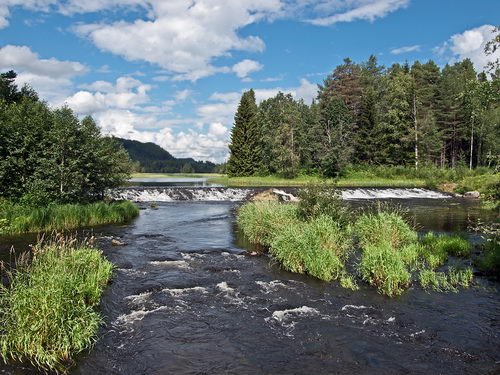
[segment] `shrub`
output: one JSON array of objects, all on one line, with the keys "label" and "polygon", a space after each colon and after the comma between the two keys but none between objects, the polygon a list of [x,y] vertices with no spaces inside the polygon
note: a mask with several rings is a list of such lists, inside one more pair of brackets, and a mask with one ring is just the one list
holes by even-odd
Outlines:
[{"label": "shrub", "polygon": [[345,226],[349,223],[351,214],[350,211],[342,199],[341,192],[333,187],[325,185],[312,185],[299,190],[298,196],[300,200],[298,206],[298,213],[301,218],[305,220],[311,219],[323,215],[331,217],[334,221],[338,222],[341,226]]},{"label": "shrub", "polygon": [[360,245],[363,246],[387,243],[392,247],[397,248],[405,246],[415,242],[417,238],[417,234],[406,222],[401,215],[391,212],[378,211],[374,213],[366,213],[357,219],[353,229],[359,240]]},{"label": "shrub", "polygon": [[99,304],[103,289],[112,276],[112,266],[99,251],[85,244],[73,248],[75,242],[59,238],[59,241],[44,245],[39,244],[34,248],[31,262],[25,257],[20,258],[16,265],[16,271],[8,272],[9,287],[0,286],[0,308],[2,312],[0,316],[0,355],[6,361],[10,359],[21,361],[27,359],[34,365],[46,371],[66,372],[75,355],[91,347],[95,340],[98,328],[102,321],[99,313],[93,309]]},{"label": "shrub", "polygon": [[307,273],[322,280],[328,281],[339,278],[343,274],[344,264],[343,260],[346,258],[346,252],[349,247],[350,243],[348,236],[338,223],[328,216],[320,216],[306,223],[302,222],[283,227],[281,232],[277,233],[271,245],[270,250],[272,254],[283,266],[287,270],[300,273]]},{"label": "shrub", "polygon": [[283,204],[275,202],[256,202],[254,203],[247,203],[240,208],[237,217],[237,222],[243,233],[252,243],[260,244],[269,247],[276,233],[280,232],[282,228],[290,225],[298,221],[297,212],[297,206],[290,204]]},{"label": "shrub", "polygon": [[378,291],[391,297],[401,294],[410,282],[410,274],[401,256],[401,253],[391,246],[389,242],[380,242],[371,244],[364,247],[359,266],[359,270],[362,278],[370,284],[377,287]]}]

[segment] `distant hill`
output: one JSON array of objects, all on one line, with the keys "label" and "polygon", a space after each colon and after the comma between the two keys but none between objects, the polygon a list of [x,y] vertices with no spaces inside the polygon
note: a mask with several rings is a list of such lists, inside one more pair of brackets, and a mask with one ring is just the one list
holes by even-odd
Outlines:
[{"label": "distant hill", "polygon": [[191,158],[176,158],[163,148],[151,142],[145,143],[133,140],[129,140],[116,137],[116,138],[128,152],[132,160],[139,163],[139,168],[141,172],[152,173],[211,173],[217,165],[211,162],[203,161],[197,161]]}]

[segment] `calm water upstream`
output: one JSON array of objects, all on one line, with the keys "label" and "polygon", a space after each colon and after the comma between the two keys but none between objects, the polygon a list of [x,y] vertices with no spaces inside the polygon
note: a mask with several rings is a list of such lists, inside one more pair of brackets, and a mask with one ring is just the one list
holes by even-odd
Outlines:
[{"label": "calm water upstream", "polygon": [[[415,286],[398,299],[390,299],[365,286],[355,293],[341,288],[334,282],[325,283],[283,271],[266,256],[257,257],[244,255],[246,245],[235,229],[234,210],[240,203],[228,201],[175,201],[158,203],[157,209],[146,208],[130,226],[99,228],[99,245],[117,268],[113,281],[105,293],[101,308],[107,324],[92,352],[80,357],[73,374],[496,374],[500,372],[500,297],[497,284],[478,277],[480,286],[454,293],[428,293]],[[475,202],[456,199],[399,199],[399,203],[409,207],[412,217],[422,230],[449,231],[466,228],[468,220],[489,217]],[[129,246],[115,247],[110,245],[111,236],[127,242]],[[6,373],[29,373],[31,370],[3,366]],[[353,205],[362,205],[367,200],[353,200]]]}]

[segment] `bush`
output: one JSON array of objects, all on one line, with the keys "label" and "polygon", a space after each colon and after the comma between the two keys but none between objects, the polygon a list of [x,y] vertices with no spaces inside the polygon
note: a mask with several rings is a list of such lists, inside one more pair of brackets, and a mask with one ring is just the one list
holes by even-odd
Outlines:
[{"label": "bush", "polygon": [[344,263],[350,243],[348,236],[338,223],[328,216],[320,216],[306,223],[300,222],[285,227],[277,234],[272,242],[270,249],[271,254],[282,264],[284,268],[290,271],[300,273],[307,273],[322,280],[328,281],[339,278],[343,273],[344,267]]},{"label": "bush", "polygon": [[399,251],[390,245],[390,242],[379,242],[366,245],[363,250],[359,267],[361,277],[370,284],[376,287],[378,291],[391,297],[401,294],[410,282],[410,274]]},{"label": "bush", "polygon": [[237,222],[243,233],[252,243],[260,244],[264,246],[269,247],[275,235],[280,232],[283,228],[288,226],[298,221],[297,206],[290,204],[283,204],[275,202],[258,202],[254,203],[248,203],[242,206],[239,210],[237,218]]},{"label": "bush", "polygon": [[61,205],[53,204],[46,207],[31,207],[13,203],[6,201],[0,201],[0,220],[3,220],[3,225],[0,229],[0,234],[10,234],[68,229],[105,224],[122,223],[135,217],[139,214],[139,210],[136,205],[128,201],[107,203],[103,202],[99,202],[88,204],[67,204]]},{"label": "bush", "polygon": [[394,248],[404,247],[416,241],[417,237],[417,233],[411,228],[401,215],[393,212],[385,212],[380,210],[376,213],[366,213],[358,218],[353,229],[358,238],[360,245],[363,247],[370,245],[388,244]]},{"label": "bush", "polygon": [[25,256],[19,259],[14,272],[8,272],[9,287],[0,286],[0,308],[2,312],[0,316],[0,354],[5,361],[11,359],[17,361],[28,360],[34,365],[46,371],[66,372],[75,355],[91,347],[95,340],[98,328],[102,321],[99,313],[93,309],[99,304],[102,292],[112,275],[112,266],[99,251],[86,244],[75,247],[73,241],[60,238],[59,241],[44,245],[39,244],[34,248],[31,263]]},{"label": "bush", "polygon": [[341,192],[333,187],[325,185],[312,185],[299,190],[298,196],[300,200],[298,206],[298,213],[301,218],[306,220],[325,215],[330,217],[342,226],[346,226],[350,220],[350,211],[342,199]]}]

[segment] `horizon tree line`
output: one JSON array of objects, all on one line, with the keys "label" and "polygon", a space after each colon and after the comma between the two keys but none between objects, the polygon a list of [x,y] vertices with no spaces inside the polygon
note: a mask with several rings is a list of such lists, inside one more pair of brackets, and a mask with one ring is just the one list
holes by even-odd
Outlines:
[{"label": "horizon tree line", "polygon": [[489,78],[485,72],[477,73],[469,59],[446,65],[441,69],[431,60],[425,63],[416,61],[412,64],[394,64],[388,68],[379,65],[376,57],[372,55],[364,63],[355,63],[347,58],[328,75],[318,87],[317,96],[309,106],[301,99],[297,100],[290,94],[281,93],[257,104],[253,89],[243,93],[237,110],[229,147],[230,155],[227,165],[227,173],[233,176],[243,176],[277,174],[291,178],[301,173],[316,173],[329,177],[337,176],[348,165],[396,165],[411,166],[418,170],[422,166],[451,167],[466,166],[471,169],[478,166],[498,166],[500,150],[500,71],[498,62],[489,65]]}]

